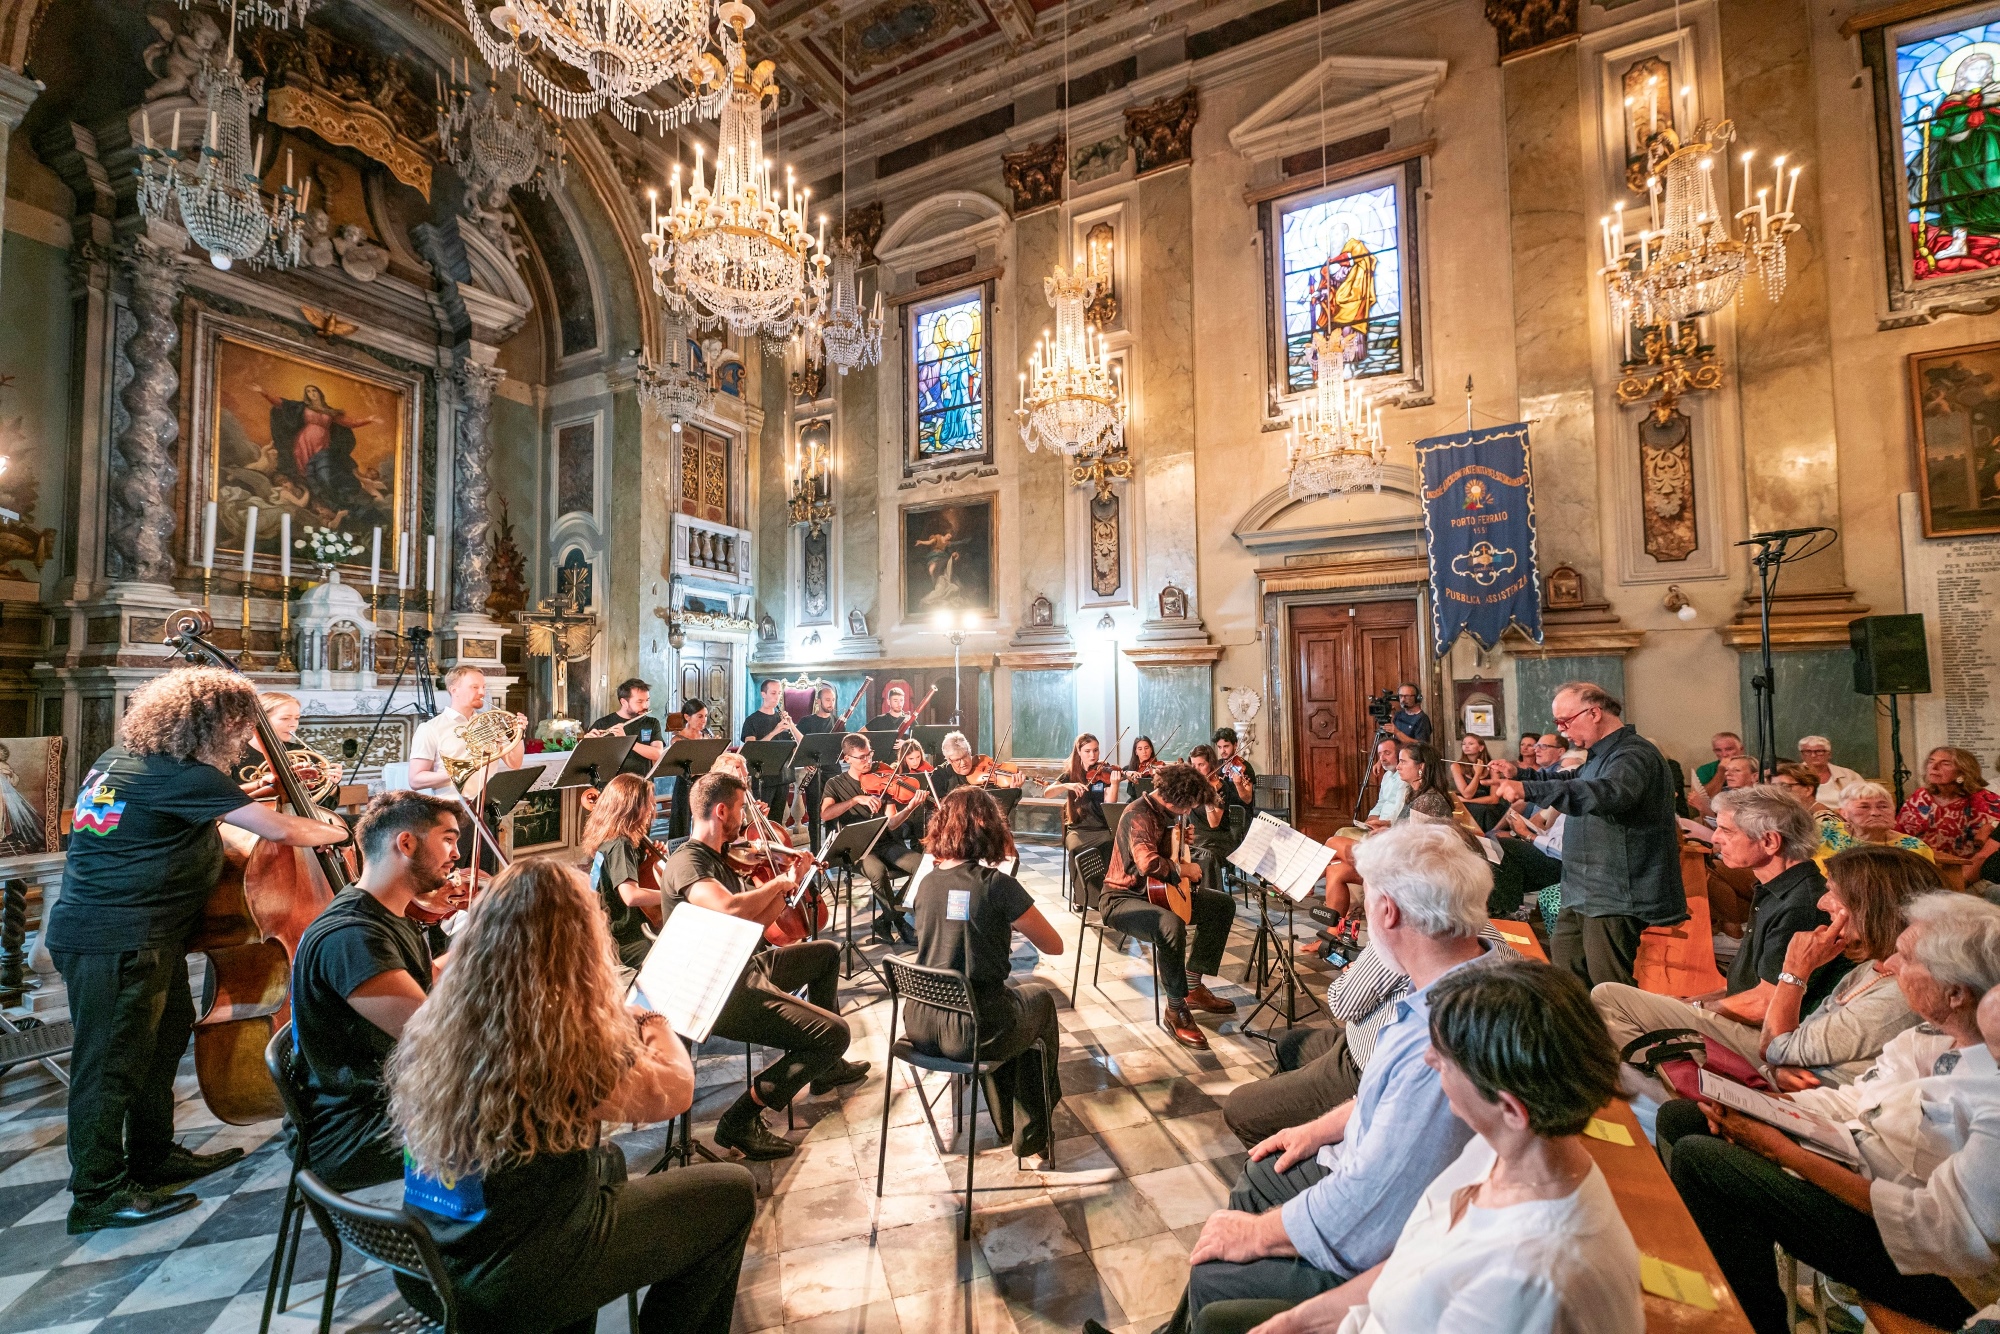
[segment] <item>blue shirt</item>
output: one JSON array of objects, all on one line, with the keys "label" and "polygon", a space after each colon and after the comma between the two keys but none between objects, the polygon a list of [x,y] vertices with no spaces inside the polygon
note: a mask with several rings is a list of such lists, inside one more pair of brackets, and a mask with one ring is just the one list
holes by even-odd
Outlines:
[{"label": "blue shirt", "polygon": [[[1430,1044],[1428,986],[1394,1002],[1391,1020],[1380,1030],[1360,1084],[1355,1107],[1342,1140],[1321,1149],[1318,1159],[1331,1173],[1281,1207],[1286,1234],[1301,1257],[1316,1268],[1344,1276],[1359,1275],[1388,1258],[1415,1205],[1436,1175],[1458,1158],[1474,1133],[1453,1114],[1437,1073],[1423,1059]],[[1478,967],[1513,954],[1483,940],[1484,954],[1454,967]]]}]

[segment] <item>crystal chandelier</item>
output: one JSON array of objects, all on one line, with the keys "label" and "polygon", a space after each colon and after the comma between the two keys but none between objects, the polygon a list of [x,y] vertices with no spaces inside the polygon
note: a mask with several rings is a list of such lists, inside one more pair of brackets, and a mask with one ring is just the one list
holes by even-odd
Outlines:
[{"label": "crystal chandelier", "polygon": [[503,96],[496,81],[489,78],[482,97],[474,95],[469,60],[462,80],[454,60],[450,84],[439,87],[439,138],[447,158],[477,193],[500,197],[517,186],[529,186],[545,196],[565,183],[565,146],[560,126],[523,94],[517,70],[515,93]]},{"label": "crystal chandelier", "polygon": [[864,308],[858,271],[860,250],[852,238],[841,237],[832,251],[831,278],[824,309],[813,329],[826,360],[844,377],[849,371],[877,364],[882,357],[883,311],[879,289],[871,307]]},{"label": "crystal chandelier", "polygon": [[1065,456],[1114,450],[1123,444],[1123,414],[1116,380],[1095,330],[1085,320],[1085,310],[1102,286],[1098,275],[1081,269],[1068,273],[1060,264],[1044,282],[1046,298],[1056,311],[1056,327],[1036,343],[1028,371],[1021,374],[1021,438],[1031,452],[1043,445]]},{"label": "crystal chandelier", "polygon": [[[302,25],[315,0],[242,0],[239,4],[231,5],[235,25],[247,26],[258,23],[287,29],[294,20]],[[191,6],[192,0],[179,0],[179,8],[186,12]]]},{"label": "crystal chandelier", "polygon": [[1386,451],[1382,440],[1379,408],[1372,407],[1348,361],[1334,354],[1331,346],[1316,340],[1313,352],[1314,388],[1295,413],[1287,440],[1290,496],[1302,499],[1371,487],[1380,492]]},{"label": "crystal chandelier", "polygon": [[701,148],[697,147],[692,178],[684,195],[679,164],[673,169],[670,210],[661,214],[656,192],[651,192],[651,230],[642,238],[652,250],[653,287],[673,308],[690,313],[702,324],[726,323],[733,334],[744,337],[759,333],[779,341],[806,327],[819,315],[827,289],[824,218],[817,241],[805,228],[810,191],[797,189],[788,169],[781,196],[772,188],[770,163],[763,155],[763,104],[777,101],[778,87],[770,61],[748,66],[742,33],[754,20],[749,8],[737,0],[730,0],[719,7],[728,72],[711,56],[704,57],[699,100],[720,94],[720,127],[713,184],[708,181]]},{"label": "crystal chandelier", "polygon": [[170,145],[154,146],[150,118],[142,112],[138,205],[146,219],[178,223],[193,241],[208,252],[213,266],[226,271],[239,262],[256,268],[268,263],[280,268],[298,264],[302,255],[303,221],[311,186],[309,179],[301,192],[293,188],[289,152],[286,187],[268,202],[260,187],[263,141],[250,142],[249,114],[261,106],[263,94],[250,92],[233,52],[234,23],[222,62],[206,65],[197,76],[199,93],[206,98],[205,131],[199,149],[180,150],[181,112],[174,113]]},{"label": "crystal chandelier", "polygon": [[1672,125],[1659,126],[1655,94],[1652,133],[1649,138],[1648,223],[1633,242],[1627,238],[1623,203],[1601,223],[1605,262],[1602,269],[1616,318],[1638,327],[1668,327],[1717,312],[1739,294],[1746,271],[1754,268],[1768,300],[1782,300],[1787,280],[1787,236],[1800,230],[1791,211],[1800,168],[1786,169],[1783,155],[1776,159],[1772,186],[1758,188],[1751,204],[1753,152],[1743,153],[1745,206],[1734,215],[1740,239],[1735,238],[1717,202],[1715,171],[1723,147],[1735,136],[1732,121],[1697,124],[1691,142],[1683,144]]},{"label": "crystal chandelier", "polygon": [[[482,18],[473,0],[462,0],[469,30],[487,65],[496,72],[513,68],[540,103],[558,115],[574,120],[608,108],[628,130],[636,130],[641,116],[655,120],[662,129],[686,124],[696,108],[686,100],[669,112],[659,113],[636,105],[637,99],[668,80],[693,81],[708,40],[711,0],[504,0]],[[539,48],[582,73],[589,87],[586,93],[563,87],[536,68],[528,58]]]},{"label": "crystal chandelier", "polygon": [[709,377],[695,365],[690,346],[690,331],[684,318],[670,309],[663,320],[663,355],[657,362],[641,357],[637,368],[638,394],[642,402],[652,407],[657,415],[667,418],[674,433],[708,408],[713,393]]}]

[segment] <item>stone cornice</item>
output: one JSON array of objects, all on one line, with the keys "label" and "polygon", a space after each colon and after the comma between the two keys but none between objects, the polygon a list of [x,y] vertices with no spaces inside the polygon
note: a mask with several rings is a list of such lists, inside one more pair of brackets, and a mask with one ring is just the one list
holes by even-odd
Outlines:
[{"label": "stone cornice", "polygon": [[1180,644],[1134,645],[1121,647],[1124,655],[1137,665],[1144,667],[1182,666],[1207,666],[1219,661],[1227,649],[1223,645],[1197,641]]},{"label": "stone cornice", "polygon": [[1073,670],[1080,666],[1080,661],[1074,650],[1051,649],[1047,650],[1003,651],[997,655],[1000,665],[1012,671],[1041,670]]},{"label": "stone cornice", "polygon": [[1343,590],[1380,586],[1426,584],[1429,578],[1428,561],[1423,555],[1259,568],[1256,572],[1260,595]]},{"label": "stone cornice", "polygon": [[[1849,645],[1848,624],[1869,612],[1869,606],[1856,602],[1853,590],[1845,587],[1833,590],[1779,593],[1773,601],[1770,618],[1772,647],[1779,650],[1846,649]],[[1716,629],[1725,643],[1741,652],[1756,651],[1760,644],[1760,609],[1757,597],[1745,595],[1733,620]]]}]

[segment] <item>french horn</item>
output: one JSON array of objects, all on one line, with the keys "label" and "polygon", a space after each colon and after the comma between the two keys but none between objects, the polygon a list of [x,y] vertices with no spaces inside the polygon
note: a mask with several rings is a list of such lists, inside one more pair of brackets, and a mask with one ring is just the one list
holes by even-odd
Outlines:
[{"label": "french horn", "polygon": [[472,774],[495,763],[507,752],[523,742],[526,728],[515,714],[501,710],[482,710],[454,729],[454,734],[467,745],[467,755],[463,758],[441,756],[441,762],[455,785],[461,788]]},{"label": "french horn", "polygon": [[[286,746],[288,761],[293,772],[305,788],[309,797],[316,803],[322,803],[337,791],[343,772],[340,764],[309,748],[295,744]],[[251,772],[249,782],[257,787],[272,785],[271,762],[266,758]]]}]

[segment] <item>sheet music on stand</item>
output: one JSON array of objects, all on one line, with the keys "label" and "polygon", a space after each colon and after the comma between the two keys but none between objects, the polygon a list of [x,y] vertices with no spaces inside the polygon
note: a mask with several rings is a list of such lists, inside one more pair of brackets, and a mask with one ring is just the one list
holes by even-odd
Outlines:
[{"label": "sheet music on stand", "polygon": [[539,767],[542,771],[528,790],[531,794],[553,788],[563,769],[568,752],[552,751],[523,755],[522,767]]},{"label": "sheet music on stand", "polygon": [[1272,884],[1295,902],[1303,901],[1319,883],[1333,857],[1333,849],[1303,835],[1266,812],[1252,820],[1241,843],[1226,859],[1233,865]]},{"label": "sheet music on stand", "polygon": [[763,934],[763,924],[683,902],[669,915],[640,970],[635,992],[647,1008],[664,1015],[679,1036],[696,1043],[706,1040]]}]

